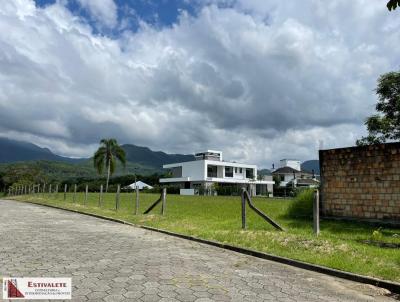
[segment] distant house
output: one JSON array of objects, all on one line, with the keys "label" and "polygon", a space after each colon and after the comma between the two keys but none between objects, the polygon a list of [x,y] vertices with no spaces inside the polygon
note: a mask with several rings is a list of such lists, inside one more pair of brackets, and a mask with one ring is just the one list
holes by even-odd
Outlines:
[{"label": "distant house", "polygon": [[282,187],[316,187],[319,185],[319,181],[314,173],[306,171],[301,171],[301,161],[294,159],[282,159],[280,162],[280,167],[272,172],[273,177],[279,180],[279,186]]},{"label": "distant house", "polygon": [[137,186],[139,190],[148,189],[153,189],[153,187],[141,181],[136,181],[138,182],[135,182],[125,187],[125,189],[131,189],[135,190]]},{"label": "distant house", "polygon": [[263,195],[272,194],[274,181],[272,180],[272,176],[264,176],[264,180],[257,180],[257,166],[255,165],[224,161],[222,155],[222,151],[208,150],[204,152],[196,153],[194,161],[184,162],[164,165],[163,168],[171,170],[171,178],[161,178],[160,183],[170,184],[181,187],[181,195],[193,195],[197,193],[200,188],[211,189],[214,183],[221,187],[228,186],[230,187],[235,186],[239,189],[243,187],[247,189],[252,195]]}]

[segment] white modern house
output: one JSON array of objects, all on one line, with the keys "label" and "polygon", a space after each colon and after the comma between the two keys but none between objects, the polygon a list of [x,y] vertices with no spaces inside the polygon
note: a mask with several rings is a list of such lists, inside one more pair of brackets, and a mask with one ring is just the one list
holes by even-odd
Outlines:
[{"label": "white modern house", "polygon": [[267,176],[262,180],[257,180],[257,166],[255,165],[224,161],[222,155],[222,151],[208,150],[204,152],[196,153],[194,161],[185,162],[163,165],[163,168],[171,170],[171,178],[160,178],[160,183],[180,186],[182,195],[192,195],[196,194],[200,188],[211,189],[215,183],[221,187],[226,186],[242,188],[243,187],[247,189],[251,195],[272,195],[274,182],[271,176]]}]

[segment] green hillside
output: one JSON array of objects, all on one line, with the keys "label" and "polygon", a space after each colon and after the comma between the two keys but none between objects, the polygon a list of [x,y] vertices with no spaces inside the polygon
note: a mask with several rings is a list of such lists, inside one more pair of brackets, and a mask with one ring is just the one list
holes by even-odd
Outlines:
[{"label": "green hillside", "polygon": [[[91,158],[73,158],[63,157],[55,154],[47,148],[42,148],[31,143],[18,141],[4,138],[0,138],[0,191],[9,185],[18,182],[38,183],[45,182],[59,182],[83,179],[97,179],[106,175],[98,175],[95,169]],[[153,151],[146,147],[137,146],[129,144],[126,144],[121,146],[125,150],[127,162],[125,169],[119,162],[113,177],[117,177],[136,174],[142,176],[146,176],[165,173],[161,166],[164,164],[194,160],[194,155],[169,154],[159,151]]]}]

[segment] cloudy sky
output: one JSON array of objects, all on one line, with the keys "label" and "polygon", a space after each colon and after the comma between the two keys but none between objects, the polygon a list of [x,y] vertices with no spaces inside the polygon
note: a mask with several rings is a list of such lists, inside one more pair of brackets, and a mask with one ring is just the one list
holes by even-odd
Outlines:
[{"label": "cloudy sky", "polygon": [[131,143],[174,153],[191,153],[204,149],[221,149],[229,159],[252,162],[268,168],[282,158],[315,159],[320,145],[324,148],[349,146],[366,133],[362,121],[374,111],[376,79],[380,74],[400,68],[400,10],[388,12],[384,0],[286,0],[39,0],[0,0],[0,136],[27,140],[66,156],[90,156],[102,137],[116,137],[120,143]]}]

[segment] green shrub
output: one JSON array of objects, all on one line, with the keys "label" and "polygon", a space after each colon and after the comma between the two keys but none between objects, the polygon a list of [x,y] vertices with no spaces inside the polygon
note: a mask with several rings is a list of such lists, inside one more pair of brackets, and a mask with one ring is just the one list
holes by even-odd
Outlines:
[{"label": "green shrub", "polygon": [[293,201],[291,205],[288,207],[287,214],[290,217],[298,217],[311,218],[313,215],[313,205],[314,189],[306,189],[301,191]]}]

